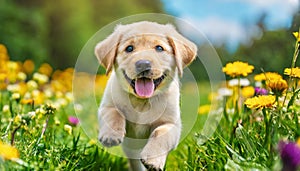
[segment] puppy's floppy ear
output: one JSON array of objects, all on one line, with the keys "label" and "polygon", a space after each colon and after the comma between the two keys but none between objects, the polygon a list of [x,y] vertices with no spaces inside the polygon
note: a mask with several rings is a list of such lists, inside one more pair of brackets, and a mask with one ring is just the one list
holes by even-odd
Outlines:
[{"label": "puppy's floppy ear", "polygon": [[119,42],[121,37],[121,33],[119,29],[118,30],[119,26],[117,27],[116,27],[115,31],[105,39],[97,44],[95,48],[95,54],[98,59],[98,60],[102,66],[106,69],[107,76],[112,69],[117,53]]},{"label": "puppy's floppy ear", "polygon": [[173,49],[173,51],[175,58],[176,65],[178,69],[179,75],[182,76],[183,70],[183,68],[189,65],[195,58],[197,54],[197,46],[192,42],[187,39],[178,33],[172,25],[167,25],[170,27],[171,27],[168,33],[168,38],[169,42]]}]

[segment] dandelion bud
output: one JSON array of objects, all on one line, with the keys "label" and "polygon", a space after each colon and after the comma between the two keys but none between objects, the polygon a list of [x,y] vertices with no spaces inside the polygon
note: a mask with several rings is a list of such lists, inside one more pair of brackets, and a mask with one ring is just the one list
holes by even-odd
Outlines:
[{"label": "dandelion bud", "polygon": [[46,111],[41,107],[37,109],[36,108],[36,112],[35,110],[36,114],[42,114],[42,115],[46,114]]},{"label": "dandelion bud", "polygon": [[13,122],[17,125],[19,125],[20,124],[22,120],[22,116],[18,114],[16,117],[15,117]]},{"label": "dandelion bud", "polygon": [[20,98],[21,98],[19,93],[13,93],[12,95],[12,99],[16,100],[20,100]]},{"label": "dandelion bud", "polygon": [[58,125],[56,126],[60,125],[60,122],[58,118],[56,117],[54,117],[54,121],[55,125]]},{"label": "dandelion bud", "polygon": [[49,77],[46,75],[38,73],[34,73],[33,78],[35,80],[40,84],[44,84],[48,82],[49,81]]},{"label": "dandelion bud", "polygon": [[97,140],[93,139],[91,139],[88,143],[89,145],[93,145],[97,144]]},{"label": "dandelion bud", "polygon": [[32,91],[38,88],[38,84],[35,82],[37,81],[31,80],[27,82],[27,86],[29,91]]},{"label": "dandelion bud", "polygon": [[268,80],[266,83],[267,87],[269,87],[275,95],[280,96],[281,96],[284,91],[288,88],[287,82],[285,80],[281,79],[274,79],[272,80]]},{"label": "dandelion bud", "polygon": [[27,77],[25,73],[23,72],[18,72],[17,77],[19,80],[24,81],[25,81]]},{"label": "dandelion bud", "polygon": [[8,108],[10,108],[9,105],[4,105],[2,110],[4,113],[9,112],[10,109]]},{"label": "dandelion bud", "polygon": [[72,126],[71,126],[67,124],[64,125],[64,130],[70,135],[72,135]]}]

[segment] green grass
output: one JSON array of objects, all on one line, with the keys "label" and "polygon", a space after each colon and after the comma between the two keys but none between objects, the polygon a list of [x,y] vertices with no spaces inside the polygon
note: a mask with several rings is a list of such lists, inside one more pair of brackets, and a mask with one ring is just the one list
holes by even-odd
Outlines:
[{"label": "green grass", "polygon": [[[0,110],[6,105],[10,105],[10,111],[0,111],[1,121],[1,141],[9,144],[14,138],[14,145],[20,152],[20,160],[16,161],[4,160],[0,160],[0,170],[114,170],[128,170],[127,159],[111,154],[109,149],[103,148],[96,140],[97,130],[95,121],[96,113],[89,101],[84,101],[85,110],[81,111],[84,115],[78,114],[79,118],[86,119],[82,124],[83,128],[76,126],[72,126],[72,132],[70,135],[64,128],[65,124],[69,124],[68,119],[68,115],[75,115],[72,103],[58,109],[54,113],[38,114],[33,118],[27,116],[29,111],[35,111],[42,108],[42,105],[21,104],[19,99],[12,99],[12,93],[5,91],[1,91],[1,97]],[[208,118],[207,114],[203,115],[196,115],[197,118],[189,135],[182,140],[178,147],[169,154],[166,166],[166,170],[249,170],[253,169],[262,170],[279,170],[281,163],[276,147],[280,137],[285,137],[292,140],[296,140],[297,134],[296,125],[293,119],[287,119],[292,115],[286,114],[284,119],[280,122],[280,127],[276,128],[277,133],[271,139],[271,151],[263,144],[265,139],[265,127],[264,122],[250,122],[250,115],[242,115],[243,124],[230,124],[223,116],[217,129],[211,137],[205,137],[202,133],[203,127]],[[203,91],[207,89],[208,83],[201,83],[199,86],[200,98],[201,104],[208,104],[208,91]],[[183,111],[182,116],[184,123],[190,124],[189,113],[196,112],[192,109]],[[22,117],[21,122],[14,119],[19,113]],[[46,129],[44,134],[42,133],[46,122],[47,124]],[[187,103],[189,104],[194,102],[182,102],[183,107]],[[82,130],[90,125],[90,130]],[[183,91],[189,98],[189,92]],[[183,94],[182,100],[189,100],[184,96]],[[213,110],[210,115],[216,114]]]},{"label": "green grass", "polygon": [[[75,114],[71,104],[54,112],[54,114],[48,114],[38,115],[34,118],[26,121],[25,114],[29,111],[35,111],[35,109],[41,107],[33,107],[30,105],[22,105],[16,100],[11,99],[11,94],[6,92],[1,92],[1,107],[7,104],[11,105],[11,111],[7,112],[1,111],[1,141],[8,143],[11,142],[13,132],[15,132],[14,139],[14,145],[19,150],[21,162],[17,163],[13,161],[7,160],[6,161],[0,160],[0,170],[71,170],[122,170],[127,169],[127,164],[126,159],[113,156],[99,146],[95,142],[85,135],[79,126],[73,126],[71,135],[64,129],[64,125],[69,124],[67,119],[69,114]],[[16,123],[9,119],[15,117],[18,113],[22,113],[22,119],[21,123]],[[47,121],[48,116],[49,118],[45,133],[40,140],[44,125]],[[57,119],[61,123],[55,123]],[[19,129],[19,125],[22,125]]]}]

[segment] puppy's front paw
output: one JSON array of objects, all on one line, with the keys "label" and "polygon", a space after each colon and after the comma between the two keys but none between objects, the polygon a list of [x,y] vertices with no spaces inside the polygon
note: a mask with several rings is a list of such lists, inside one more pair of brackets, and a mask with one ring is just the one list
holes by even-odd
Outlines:
[{"label": "puppy's front paw", "polygon": [[123,142],[124,137],[124,133],[122,131],[118,132],[120,131],[100,131],[99,138],[99,140],[104,146],[109,147],[115,146],[118,145]]},{"label": "puppy's front paw", "polygon": [[149,170],[158,171],[162,171],[164,167],[166,159],[167,156],[163,154],[162,155],[153,157],[153,155],[152,155],[148,152],[147,152],[144,150],[141,154],[141,161],[145,167]]},{"label": "puppy's front paw", "polygon": [[141,159],[142,164],[145,166],[148,171],[162,171],[163,169],[155,165],[156,163],[157,165],[157,163],[150,160],[147,160],[147,161],[143,159]]}]

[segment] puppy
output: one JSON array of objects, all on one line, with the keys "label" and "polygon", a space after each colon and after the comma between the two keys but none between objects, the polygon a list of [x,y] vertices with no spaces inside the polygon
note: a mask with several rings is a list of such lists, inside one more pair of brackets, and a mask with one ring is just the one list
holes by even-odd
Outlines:
[{"label": "puppy", "polygon": [[95,46],[95,53],[101,65],[106,68],[106,74],[111,73],[98,111],[99,125],[99,140],[104,146],[109,147],[121,144],[123,149],[129,160],[130,168],[135,171],[148,169],[151,170],[163,170],[169,151],[175,148],[179,142],[181,129],[180,108],[179,102],[180,94],[179,77],[183,74],[183,69],[194,60],[197,53],[197,49],[196,45],[178,33],[172,25],[168,24],[164,25],[153,22],[144,21],[125,25],[118,25],[112,34]]}]

